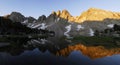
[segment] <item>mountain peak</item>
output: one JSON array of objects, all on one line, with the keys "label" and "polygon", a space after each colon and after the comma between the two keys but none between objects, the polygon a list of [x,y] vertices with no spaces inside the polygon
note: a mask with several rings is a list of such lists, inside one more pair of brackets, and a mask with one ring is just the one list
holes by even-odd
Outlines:
[{"label": "mountain peak", "polygon": [[72,16],[71,15],[67,10],[62,10],[62,12],[60,16],[61,18],[68,19]]},{"label": "mountain peak", "polygon": [[78,18],[77,22],[91,21],[102,21],[109,18],[110,19],[120,19],[120,13],[113,12],[109,11],[96,8],[91,8],[81,14]]},{"label": "mountain peak", "polygon": [[65,9],[61,11],[59,9],[57,12],[53,11],[52,14],[57,14],[55,15],[59,16],[63,15],[70,16],[72,15]]},{"label": "mountain peak", "polygon": [[38,21],[42,21],[46,20],[46,17],[47,16],[43,15],[39,17],[38,20]]},{"label": "mountain peak", "polygon": [[59,17],[65,19],[69,21],[71,21],[70,17],[71,18],[72,17],[70,13],[65,9],[61,11],[59,9],[57,12],[53,11],[52,14],[54,14]]},{"label": "mountain peak", "polygon": [[51,14],[56,14],[55,10],[54,12],[53,10]]},{"label": "mountain peak", "polygon": [[13,15],[22,16],[24,17],[25,16],[18,12],[13,12],[9,15]]},{"label": "mountain peak", "polygon": [[61,13],[70,14],[66,9],[65,9],[61,11],[63,12]]},{"label": "mountain peak", "polygon": [[56,13],[57,16],[60,16],[61,15],[61,11],[59,9]]},{"label": "mountain peak", "polygon": [[18,12],[12,12],[9,16],[8,18],[15,22],[16,20],[16,22],[20,22],[24,21],[25,17],[25,16]]},{"label": "mountain peak", "polygon": [[103,9],[95,8],[89,8],[88,11],[94,11],[101,10]]}]

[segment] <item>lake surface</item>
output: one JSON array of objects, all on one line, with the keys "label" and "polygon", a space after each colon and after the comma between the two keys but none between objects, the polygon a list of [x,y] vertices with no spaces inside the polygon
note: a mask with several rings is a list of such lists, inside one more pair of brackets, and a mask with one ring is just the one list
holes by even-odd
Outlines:
[{"label": "lake surface", "polygon": [[15,39],[9,39],[4,41],[3,43],[3,39],[0,44],[1,44],[0,49],[0,65],[120,65],[120,56],[119,54],[120,50],[119,48],[107,49],[103,47],[99,46],[86,46],[80,43],[74,43],[70,40],[69,40],[58,38],[40,39],[41,38],[35,39],[17,38]]}]

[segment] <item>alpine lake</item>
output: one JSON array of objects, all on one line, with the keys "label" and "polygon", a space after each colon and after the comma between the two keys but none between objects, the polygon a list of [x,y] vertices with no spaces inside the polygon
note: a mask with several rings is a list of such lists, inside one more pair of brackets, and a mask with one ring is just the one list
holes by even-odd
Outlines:
[{"label": "alpine lake", "polygon": [[114,37],[94,37],[96,36],[90,37],[85,37],[81,36],[68,39],[64,37],[39,37],[15,36],[0,36],[0,65],[120,65],[120,38]]}]

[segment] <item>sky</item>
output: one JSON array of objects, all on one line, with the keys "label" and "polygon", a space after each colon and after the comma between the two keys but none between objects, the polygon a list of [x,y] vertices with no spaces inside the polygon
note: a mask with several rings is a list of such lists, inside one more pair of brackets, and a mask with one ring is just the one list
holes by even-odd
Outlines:
[{"label": "sky", "polygon": [[97,8],[107,10],[118,12],[120,12],[120,0],[0,0],[0,16],[6,15],[9,14],[14,11],[16,12],[20,12],[21,13],[25,16],[27,17],[30,16],[37,18],[42,15],[45,14],[43,15],[49,16],[47,15],[51,14],[52,11],[64,10],[65,9],[69,11],[72,16],[78,16],[84,11],[85,11],[90,8]]}]

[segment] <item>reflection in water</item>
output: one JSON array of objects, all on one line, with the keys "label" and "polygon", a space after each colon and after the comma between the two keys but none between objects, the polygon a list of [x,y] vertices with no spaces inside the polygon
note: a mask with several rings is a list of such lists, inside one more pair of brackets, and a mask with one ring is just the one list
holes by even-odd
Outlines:
[{"label": "reflection in water", "polygon": [[85,55],[93,59],[100,58],[108,56],[111,56],[116,54],[120,54],[120,48],[116,48],[110,49],[105,48],[102,46],[90,46],[88,47],[81,44],[75,44],[77,45],[69,46],[68,47],[58,51],[56,54],[58,56],[68,56],[71,52],[76,51],[81,51],[83,55]]},{"label": "reflection in water", "polygon": [[[65,64],[66,63],[66,65],[72,65],[75,64],[75,65],[80,65],[81,64],[81,65],[96,65],[91,63],[91,62],[93,62],[93,61],[90,60],[89,58],[91,58],[91,59],[102,58],[102,57],[111,56],[111,55],[118,54],[120,53],[120,48],[110,48],[110,49],[106,48],[102,46],[86,46],[82,44],[76,44],[76,43],[71,42],[71,40],[67,40],[62,38],[45,38],[43,39],[43,38],[41,39],[41,38],[36,38],[36,39],[29,39],[29,38],[5,38],[4,39],[2,38],[2,39],[0,39],[0,42],[2,42],[0,44],[2,43],[2,46],[0,47],[0,56],[1,58],[0,58],[0,65],[6,65],[6,64],[1,64],[1,63],[5,63],[5,62],[10,63],[13,62],[13,63],[16,62],[17,63],[18,62],[18,63],[23,63],[22,65],[26,65],[26,64],[24,64],[24,61],[25,61],[25,63],[30,62],[32,61],[32,64],[29,64],[29,65],[37,65],[38,62],[39,65],[42,63],[44,64],[45,63],[48,62],[48,64],[53,62],[53,61],[54,65],[58,65],[59,64],[61,65],[61,64]],[[100,65],[98,62],[101,62],[101,60],[100,61],[97,60],[97,61],[96,60],[94,62],[96,62],[97,65]],[[4,42],[4,44],[6,44],[7,43],[7,45],[3,45],[3,42]],[[56,63],[54,63],[56,61],[56,62],[59,62],[56,64]],[[103,65],[103,64],[106,65],[107,64],[101,63]],[[89,57],[89,58],[86,58],[86,56]],[[12,64],[12,65],[16,65],[16,64]],[[26,61],[25,59],[27,59]],[[7,64],[7,65],[9,65],[9,64]],[[109,60],[112,61],[112,60]],[[39,62],[42,61],[42,62]],[[62,62],[65,62],[65,63]],[[85,63],[88,62],[88,63]],[[8,44],[8,43],[10,43]],[[81,54],[81,53],[83,53]],[[11,57],[11,56],[13,56]],[[13,59],[13,58],[15,58]],[[23,60],[24,59],[24,61]],[[62,60],[64,60],[62,61]],[[81,60],[81,62],[80,61]],[[104,60],[102,62],[103,62]],[[51,61],[49,62],[49,61]],[[83,63],[83,62],[85,62]],[[82,55],[83,54],[83,55]],[[7,59],[7,60],[6,59]],[[51,60],[52,59],[52,60]],[[117,62],[117,61],[116,61]],[[119,62],[118,62],[119,63]],[[108,63],[109,64],[109,63]],[[113,65],[114,65],[114,64]]]},{"label": "reflection in water", "polygon": [[[0,46],[0,51],[3,52],[7,52],[11,54],[12,55],[18,55],[25,51],[26,50],[32,50],[36,48],[37,48],[41,51],[43,52],[48,51],[57,56],[65,56],[63,57],[69,56],[70,53],[74,51],[81,51],[83,55],[85,55],[93,59],[98,58],[104,57],[106,56],[110,56],[116,54],[120,54],[120,48],[109,48],[109,49],[102,46],[86,46],[82,44],[74,44],[69,42],[71,41],[60,38],[55,38],[51,39],[53,38],[43,39],[39,39],[41,38],[36,39],[22,38],[13,38],[12,40],[12,38],[8,40],[7,45],[9,41],[10,45],[5,46],[1,47]],[[5,42],[4,44],[6,44]]]},{"label": "reflection in water", "polygon": [[[45,39],[41,38],[43,39],[39,38],[35,39],[23,38],[5,38],[4,40],[4,44],[7,46],[0,47],[0,52],[5,52],[9,53],[14,56],[15,55],[20,55],[22,53],[26,50],[32,50],[36,48],[37,48],[41,51],[43,52],[48,51],[54,54],[57,53],[55,52],[66,47],[71,43],[66,40],[59,38],[46,38],[48,39],[44,38]],[[6,45],[6,42],[8,44],[9,42],[9,45]],[[3,44],[3,42],[0,43],[1,44]]]}]

